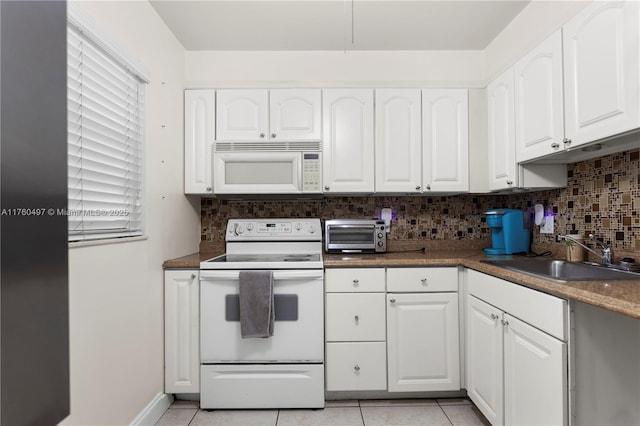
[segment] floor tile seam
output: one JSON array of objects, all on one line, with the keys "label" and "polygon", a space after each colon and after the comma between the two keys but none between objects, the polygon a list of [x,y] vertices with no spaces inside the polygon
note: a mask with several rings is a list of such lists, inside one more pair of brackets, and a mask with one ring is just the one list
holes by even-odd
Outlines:
[{"label": "floor tile seam", "polygon": [[191,424],[197,415],[200,411],[202,409],[198,408],[194,413],[190,420],[188,421],[187,426],[191,425]]},{"label": "floor tile seam", "polygon": [[446,411],[441,405],[440,408],[447,419],[452,426],[453,426],[454,423],[453,422],[451,419],[448,415]]}]

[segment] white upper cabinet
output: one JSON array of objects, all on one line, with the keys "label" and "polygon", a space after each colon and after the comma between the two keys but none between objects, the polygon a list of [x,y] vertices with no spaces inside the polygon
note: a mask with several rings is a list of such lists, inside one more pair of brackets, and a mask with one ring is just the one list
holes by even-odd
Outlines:
[{"label": "white upper cabinet", "polygon": [[468,91],[463,89],[446,89],[444,90],[423,90],[422,95],[423,155],[423,192],[469,192],[468,137]]},{"label": "white upper cabinet", "polygon": [[216,122],[217,141],[273,141],[320,140],[321,136],[321,91],[317,89],[290,89],[268,90],[263,89],[249,90],[242,89],[238,90],[218,90],[217,95]]},{"label": "white upper cabinet", "polygon": [[563,149],[564,129],[562,57],[562,42],[561,31],[558,30],[514,65],[515,79],[515,114],[516,156],[518,162],[523,162],[550,154]]},{"label": "white upper cabinet", "polygon": [[216,139],[223,141],[228,140],[243,141],[264,140],[268,140],[268,90],[219,90],[217,94],[216,117]]},{"label": "white upper cabinet", "polygon": [[640,127],[640,45],[640,3],[633,1],[608,1],[606,2],[594,2],[577,15],[563,27],[565,65],[564,70],[566,110],[566,137],[571,140],[570,148]]},{"label": "white upper cabinet", "polygon": [[489,190],[498,190],[516,187],[517,183],[515,147],[514,110],[514,72],[512,67],[487,86],[488,142]]},{"label": "white upper cabinet", "polygon": [[214,141],[215,127],[214,123],[215,109],[215,90],[186,90],[184,96],[185,119],[184,132],[185,143],[184,164],[185,181],[184,188],[186,194],[212,194],[212,174],[211,170],[212,158],[212,145]]},{"label": "white upper cabinet", "polygon": [[374,94],[372,89],[330,89],[323,91],[323,171],[324,193],[373,193],[374,189]]},{"label": "white upper cabinet", "polygon": [[314,89],[280,89],[269,91],[270,113],[270,131],[269,136],[271,140],[321,140],[321,91]]},{"label": "white upper cabinet", "polygon": [[422,192],[421,129],[421,94],[419,89],[377,89],[375,95],[375,188],[376,192]]}]

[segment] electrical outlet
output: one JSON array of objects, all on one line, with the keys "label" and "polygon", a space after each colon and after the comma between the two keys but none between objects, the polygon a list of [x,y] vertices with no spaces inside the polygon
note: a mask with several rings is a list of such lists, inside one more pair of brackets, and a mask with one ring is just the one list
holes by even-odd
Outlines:
[{"label": "electrical outlet", "polygon": [[549,215],[545,217],[545,218],[543,226],[541,226],[540,233],[543,234],[553,234],[554,232],[554,217],[553,215]]}]

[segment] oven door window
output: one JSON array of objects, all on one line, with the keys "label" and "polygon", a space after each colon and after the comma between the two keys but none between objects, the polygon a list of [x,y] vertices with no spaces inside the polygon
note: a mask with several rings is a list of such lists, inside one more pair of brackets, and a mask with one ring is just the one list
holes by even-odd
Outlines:
[{"label": "oven door window", "polygon": [[[275,321],[298,321],[298,296],[294,294],[274,294],[274,307]],[[225,297],[225,321],[240,321],[239,302],[239,295],[235,294],[227,294]]]}]

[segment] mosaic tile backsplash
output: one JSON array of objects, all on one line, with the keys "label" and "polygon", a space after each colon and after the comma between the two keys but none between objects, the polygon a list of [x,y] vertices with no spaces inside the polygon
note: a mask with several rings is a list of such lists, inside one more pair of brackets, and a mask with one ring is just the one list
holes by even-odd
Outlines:
[{"label": "mosaic tile backsplash", "polygon": [[[640,150],[632,150],[567,165],[568,187],[563,189],[526,193],[497,195],[419,196],[327,197],[316,200],[259,201],[203,198],[201,202],[201,241],[223,242],[227,219],[231,217],[318,217],[322,219],[341,218],[377,218],[382,208],[391,207],[394,215],[389,239],[397,241],[430,240],[489,240],[490,234],[483,211],[494,208],[512,208],[533,211],[533,205],[539,203],[555,215],[555,234],[577,233],[584,235],[592,233],[606,242],[616,251],[629,252],[640,252]],[[540,234],[536,229],[533,242],[542,246],[555,244],[553,235]],[[637,253],[636,260],[640,261],[640,253]]]}]

